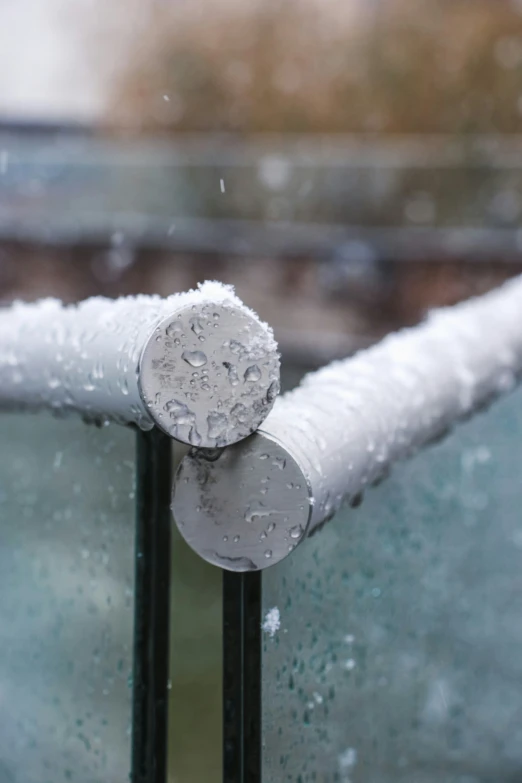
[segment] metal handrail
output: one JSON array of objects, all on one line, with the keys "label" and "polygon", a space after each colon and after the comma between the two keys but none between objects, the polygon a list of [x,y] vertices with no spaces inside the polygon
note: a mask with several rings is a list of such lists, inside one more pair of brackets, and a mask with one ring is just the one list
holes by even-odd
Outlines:
[{"label": "metal handrail", "polygon": [[194,291],[174,295],[165,299],[155,296],[128,297],[113,300],[97,297],[67,307],[57,300],[48,299],[32,304],[17,303],[0,311],[0,410],[49,408],[59,415],[70,412],[80,413],[89,420],[133,423],[144,429],[151,429],[155,424],[172,437],[183,442],[208,448],[222,447],[245,437],[257,429],[272,407],[279,389],[279,357],[271,329],[238,299],[231,288],[217,283],[207,282]]},{"label": "metal handrail", "polygon": [[487,295],[431,314],[422,325],[389,336],[379,344],[348,359],[330,365],[306,377],[300,387],[280,398],[256,435],[217,454],[192,449],[179,466],[174,483],[173,512],[182,535],[203,558],[230,571],[260,570],[282,560],[306,537],[317,531],[347,499],[356,505],[365,489],[384,475],[394,463],[443,435],[458,421],[471,415],[497,396],[513,388],[522,372],[522,278],[515,279]]}]

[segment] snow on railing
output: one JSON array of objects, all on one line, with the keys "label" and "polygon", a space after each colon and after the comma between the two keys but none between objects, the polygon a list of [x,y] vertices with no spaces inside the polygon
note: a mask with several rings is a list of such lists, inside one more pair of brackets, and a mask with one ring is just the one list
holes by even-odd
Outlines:
[{"label": "snow on railing", "polygon": [[58,414],[76,412],[93,421],[115,420],[121,423],[134,423],[144,429],[151,429],[155,424],[175,439],[197,446],[212,448],[233,444],[256,430],[271,409],[279,389],[279,357],[271,329],[237,298],[230,287],[207,281],[196,290],[163,298],[152,296],[127,297],[114,300],[97,297],[67,307],[57,300],[47,299],[32,304],[16,303],[0,311],[0,409],[33,409],[50,408]]},{"label": "snow on railing", "polygon": [[374,347],[308,375],[297,389],[281,397],[255,436],[215,454],[193,448],[181,461],[174,484],[173,511],[182,535],[203,558],[226,569],[240,571],[263,569],[283,559],[298,544],[331,517],[345,499],[357,505],[366,487],[384,476],[392,464],[442,435],[460,419],[467,417],[498,395],[512,389],[522,371],[522,278],[516,278],[493,292],[454,307],[433,312],[422,325],[393,334]]}]

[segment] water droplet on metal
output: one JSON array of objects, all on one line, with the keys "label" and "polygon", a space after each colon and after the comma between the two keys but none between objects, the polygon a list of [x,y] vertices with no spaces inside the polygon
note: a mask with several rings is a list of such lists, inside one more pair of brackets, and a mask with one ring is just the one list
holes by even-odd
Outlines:
[{"label": "water droplet on metal", "polygon": [[207,418],[208,430],[208,434],[209,438],[217,438],[224,433],[228,425],[228,419],[224,414],[220,413],[210,413]]},{"label": "water droplet on metal", "polygon": [[178,423],[182,423],[188,424],[193,422],[194,415],[186,405],[178,400],[173,399],[164,404],[164,410],[169,413],[170,417],[178,420]]},{"label": "water droplet on metal", "polygon": [[241,403],[237,403],[231,410],[231,415],[237,419],[240,423],[244,423],[248,418],[248,411],[246,407]]},{"label": "water droplet on metal", "polygon": [[262,509],[248,509],[245,515],[245,522],[251,523],[259,519],[269,516],[271,512],[267,510],[260,508]]},{"label": "water droplet on metal", "polygon": [[166,333],[168,337],[173,337],[182,332],[183,326],[181,321],[177,320],[172,322],[166,329]]},{"label": "water droplet on metal", "polygon": [[201,367],[207,363],[207,358],[206,354],[201,351],[184,351],[182,354],[182,359],[186,362],[193,367]]},{"label": "water droplet on metal", "polygon": [[228,375],[228,380],[232,386],[236,386],[239,382],[238,374],[237,372],[237,368],[229,362],[223,362],[223,366],[227,369]]},{"label": "water droplet on metal", "polygon": [[193,426],[190,431],[189,434],[189,441],[192,445],[196,446],[200,446],[201,444],[201,437],[196,427]]},{"label": "water droplet on metal", "polygon": [[196,317],[194,317],[190,319],[191,329],[194,333],[195,334],[199,336],[204,330],[204,326],[200,318]]},{"label": "water droplet on metal", "polygon": [[255,382],[260,380],[261,376],[261,371],[257,365],[253,365],[248,367],[244,374],[244,378],[245,382]]},{"label": "water droplet on metal", "polygon": [[268,404],[271,404],[275,399],[279,393],[280,385],[278,381],[273,381],[270,385],[267,391],[266,399]]}]

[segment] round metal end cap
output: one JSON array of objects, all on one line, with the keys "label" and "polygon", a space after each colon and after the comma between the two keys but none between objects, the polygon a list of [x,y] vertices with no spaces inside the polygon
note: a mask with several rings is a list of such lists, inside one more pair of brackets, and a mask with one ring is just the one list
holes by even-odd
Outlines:
[{"label": "round metal end cap", "polygon": [[311,494],[304,474],[298,463],[280,443],[265,434],[259,432],[240,443],[214,454],[192,449],[181,461],[174,482],[172,509],[177,526],[187,543],[205,560],[226,570],[240,572],[264,569],[279,562],[286,557],[305,536],[311,513]]},{"label": "round metal end cap", "polygon": [[160,323],[147,342],[140,358],[139,375],[140,393],[150,415],[158,427],[175,439],[194,446],[209,448],[223,447],[241,440],[257,429],[271,409],[279,390],[279,356],[272,336],[264,326],[247,312],[233,303],[208,303],[184,307]]}]

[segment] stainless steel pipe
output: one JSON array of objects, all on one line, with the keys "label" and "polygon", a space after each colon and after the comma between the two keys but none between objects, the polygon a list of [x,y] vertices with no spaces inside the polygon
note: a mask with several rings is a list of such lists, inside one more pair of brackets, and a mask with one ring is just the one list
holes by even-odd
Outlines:
[{"label": "stainless steel pipe", "polygon": [[306,377],[299,388],[280,398],[256,435],[213,455],[193,448],[181,463],[175,478],[172,510],[182,535],[203,558],[225,569],[239,571],[262,569],[278,562],[333,515],[345,498],[355,503],[367,486],[384,475],[393,463],[423,446],[498,395],[512,389],[522,371],[522,278],[516,278],[493,292],[454,307],[432,313],[422,325],[390,336],[374,347],[346,360],[330,365]]},{"label": "stainless steel pipe", "polygon": [[59,414],[74,411],[92,420],[115,420],[122,423],[135,423],[145,430],[156,425],[175,439],[196,446],[216,448],[237,442],[257,429],[272,407],[279,388],[279,357],[271,329],[236,297],[231,288],[208,281],[194,291],[174,295],[165,299],[155,296],[140,296],[117,299],[93,298],[75,305],[66,306],[51,298],[32,304],[17,303],[0,311],[0,409],[31,409],[50,408]]}]

